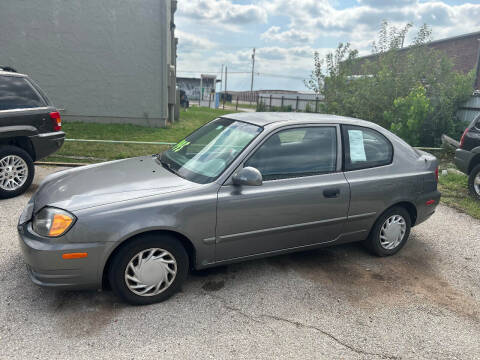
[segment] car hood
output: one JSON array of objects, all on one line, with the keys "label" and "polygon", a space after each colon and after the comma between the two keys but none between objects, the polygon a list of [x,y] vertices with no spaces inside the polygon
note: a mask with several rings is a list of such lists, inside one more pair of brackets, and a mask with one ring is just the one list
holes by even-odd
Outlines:
[{"label": "car hood", "polygon": [[148,156],[115,161],[76,168],[49,175],[40,186],[33,199],[35,212],[46,206],[51,206],[72,211],[143,197],[168,193],[188,189],[199,185],[184,179],[166,170],[155,157]]}]

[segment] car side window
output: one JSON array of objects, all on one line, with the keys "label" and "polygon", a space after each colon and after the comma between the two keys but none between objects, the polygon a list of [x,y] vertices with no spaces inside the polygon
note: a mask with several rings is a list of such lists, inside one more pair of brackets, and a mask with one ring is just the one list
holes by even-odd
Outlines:
[{"label": "car side window", "polygon": [[366,128],[365,127],[344,125],[342,127],[344,143],[345,171],[356,170],[381,166],[391,164],[393,160],[393,147],[390,141],[382,134],[372,129]]},{"label": "car side window", "polygon": [[40,107],[45,106],[41,99],[32,87],[27,81],[27,80],[21,77],[11,76],[0,76],[0,110],[4,110],[19,109]]},{"label": "car side window", "polygon": [[335,172],[337,164],[337,139],[335,127],[305,127],[303,128],[293,128],[280,131],[270,136],[257,150],[254,154],[245,164],[245,166],[250,166],[258,169],[262,174],[264,181],[302,177]]}]

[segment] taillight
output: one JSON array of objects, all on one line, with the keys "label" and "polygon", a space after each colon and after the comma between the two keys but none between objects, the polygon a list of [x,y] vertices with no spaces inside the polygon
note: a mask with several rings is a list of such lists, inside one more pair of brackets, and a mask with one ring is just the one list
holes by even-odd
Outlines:
[{"label": "taillight", "polygon": [[468,134],[469,128],[465,129],[465,130],[461,138],[460,143],[460,148],[463,148],[464,143],[467,132]]},{"label": "taillight", "polygon": [[54,131],[60,131],[62,128],[61,117],[59,112],[51,112],[49,115],[53,122],[54,127]]},{"label": "taillight", "polygon": [[439,167],[437,167],[435,171],[436,180],[438,183],[439,177]]}]

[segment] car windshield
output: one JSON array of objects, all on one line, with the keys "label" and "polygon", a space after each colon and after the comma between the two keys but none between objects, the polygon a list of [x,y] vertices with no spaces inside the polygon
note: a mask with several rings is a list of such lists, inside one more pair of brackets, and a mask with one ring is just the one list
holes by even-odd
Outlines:
[{"label": "car windshield", "polygon": [[205,184],[214,181],[233,161],[262,130],[262,128],[254,125],[238,121],[223,118],[219,118],[209,123],[197,130],[186,138],[175,145],[161,155],[160,160],[163,166],[180,176],[188,180],[198,183]]}]

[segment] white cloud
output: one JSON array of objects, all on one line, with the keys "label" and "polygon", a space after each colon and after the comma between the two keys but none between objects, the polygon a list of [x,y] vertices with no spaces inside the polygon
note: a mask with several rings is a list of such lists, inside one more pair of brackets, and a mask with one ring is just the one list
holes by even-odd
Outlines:
[{"label": "white cloud", "polygon": [[391,23],[398,26],[411,22],[417,27],[425,23],[431,26],[433,30],[433,35],[436,39],[479,30],[480,24],[480,4],[473,4],[469,3],[458,5],[450,5],[440,1],[419,2],[418,0],[398,0],[394,1],[378,0],[357,0],[360,5],[338,10],[327,0],[304,0],[300,1],[282,0],[263,0],[262,6],[274,15],[287,15],[290,20],[290,28],[312,33],[318,36],[328,36],[343,37],[347,41],[353,38],[357,40],[373,39],[382,20],[387,20]]},{"label": "white cloud", "polygon": [[[400,27],[409,22],[415,24],[407,41],[407,46],[417,28],[425,23],[432,27],[434,40],[480,30],[480,3],[476,0],[458,5],[451,5],[441,0],[357,0],[350,8],[338,9],[339,0],[253,0],[249,2],[236,0],[180,0],[176,20],[178,27],[187,32],[179,32],[179,69],[219,71],[222,64],[228,64],[230,71],[249,71],[251,64],[251,47],[257,46],[257,63],[256,67],[259,72],[291,75],[307,75],[313,67],[313,51],[319,50],[322,57],[330,50],[324,47],[335,47],[338,42],[348,42],[363,55],[370,53],[372,42],[375,38],[383,20],[387,20],[393,25]],[[249,75],[232,75],[229,84],[244,89],[249,88]],[[273,78],[271,84],[277,84]],[[283,23],[279,24],[279,18]]]},{"label": "white cloud", "polygon": [[265,32],[261,35],[261,39],[270,42],[274,42],[296,44],[301,45],[299,44],[309,43],[313,42],[315,36],[310,32],[293,29],[290,29],[286,31],[281,31],[281,28],[277,26],[272,26]]},{"label": "white cloud", "polygon": [[377,8],[392,7],[402,7],[402,6],[415,4],[418,0],[388,0],[390,1],[382,0],[357,0],[358,4],[365,5]]},{"label": "white cloud", "polygon": [[181,52],[188,51],[209,50],[215,47],[217,45],[206,38],[202,37],[189,33],[178,30],[175,30],[175,34],[179,39],[179,51]]},{"label": "white cloud", "polygon": [[251,4],[241,5],[243,4],[235,4],[230,0],[185,0],[183,1],[179,1],[179,9],[177,15],[193,19],[199,21],[209,21],[213,23],[220,23],[238,25],[253,23],[266,23],[268,18],[266,10],[262,7],[257,5]]}]

